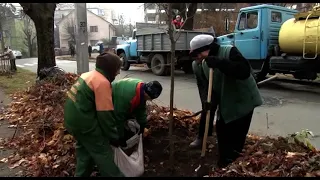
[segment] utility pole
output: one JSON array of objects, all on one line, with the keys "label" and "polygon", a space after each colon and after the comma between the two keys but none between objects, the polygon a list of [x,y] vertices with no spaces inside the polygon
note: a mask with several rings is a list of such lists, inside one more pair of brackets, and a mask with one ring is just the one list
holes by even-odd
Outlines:
[{"label": "utility pole", "polygon": [[73,3],[75,4],[76,22],[76,51],[77,69],[77,73],[79,74],[90,71],[89,70],[89,66],[88,45],[88,41],[87,22],[87,16],[86,3]]}]

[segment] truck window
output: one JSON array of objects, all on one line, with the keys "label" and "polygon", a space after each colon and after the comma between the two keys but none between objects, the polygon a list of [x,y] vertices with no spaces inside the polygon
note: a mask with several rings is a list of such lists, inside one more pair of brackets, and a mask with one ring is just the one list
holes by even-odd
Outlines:
[{"label": "truck window", "polygon": [[238,28],[239,30],[243,30],[247,27],[245,26],[246,24],[246,13],[242,13],[240,16],[240,18]]},{"label": "truck window", "polygon": [[279,12],[272,11],[271,14],[271,20],[272,22],[276,22],[281,23],[282,21],[282,14]]},{"label": "truck window", "polygon": [[253,29],[257,27],[258,25],[258,12],[256,11],[251,11],[253,12],[243,13],[241,14],[240,17],[238,28],[238,30]]}]

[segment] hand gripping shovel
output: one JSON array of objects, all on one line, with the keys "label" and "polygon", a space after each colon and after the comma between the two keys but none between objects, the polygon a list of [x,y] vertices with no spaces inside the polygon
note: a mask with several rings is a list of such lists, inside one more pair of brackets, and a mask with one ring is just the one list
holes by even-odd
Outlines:
[{"label": "hand gripping shovel", "polygon": [[[206,151],[206,147],[208,134],[209,125],[210,117],[210,110],[207,110],[206,115],[205,131],[204,134],[202,148],[200,160],[200,164],[199,165],[195,170],[195,173],[196,171],[198,177],[202,177],[208,173],[209,171],[209,167],[206,167],[204,164],[204,159]],[[212,88],[213,74],[213,70],[214,69],[210,68],[209,77],[209,84],[208,89],[207,102],[210,103],[211,103]]]}]

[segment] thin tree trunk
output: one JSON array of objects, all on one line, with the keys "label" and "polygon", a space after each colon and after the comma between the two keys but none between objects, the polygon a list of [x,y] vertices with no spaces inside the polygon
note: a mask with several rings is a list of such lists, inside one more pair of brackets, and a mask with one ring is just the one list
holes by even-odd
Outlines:
[{"label": "thin tree trunk", "polygon": [[0,26],[1,40],[1,48],[3,52],[5,47],[4,35],[1,22],[0,21]]},{"label": "thin tree trunk", "polygon": [[171,21],[173,19],[172,10],[172,4],[170,3],[168,3],[168,7],[167,11],[169,12],[168,15],[168,22],[167,20],[169,31],[168,29],[169,36],[171,43],[171,54],[170,58],[171,68],[171,77],[170,96],[170,114],[169,131],[169,135],[170,143],[169,141],[170,152],[169,161],[171,170],[175,169],[174,168],[174,144],[173,129],[174,119],[173,115],[174,91],[174,80],[175,60],[175,41],[173,33],[174,30],[172,26]]},{"label": "thin tree trunk", "polygon": [[32,57],[32,47],[31,38],[29,35],[28,40],[28,47],[29,57]]}]

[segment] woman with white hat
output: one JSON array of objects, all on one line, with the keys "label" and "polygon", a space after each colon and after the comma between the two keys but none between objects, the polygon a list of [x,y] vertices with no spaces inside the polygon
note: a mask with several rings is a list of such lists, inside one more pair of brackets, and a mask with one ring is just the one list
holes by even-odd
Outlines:
[{"label": "woman with white hat", "polygon": [[[218,107],[216,127],[219,157],[218,164],[219,167],[224,167],[235,160],[239,156],[242,151],[250,125],[254,109],[256,107],[262,105],[262,100],[254,78],[252,74],[252,70],[250,64],[241,54],[236,47],[229,45],[220,45],[216,43],[216,39],[210,35],[197,35],[191,40],[190,45],[191,50],[190,55],[194,57],[193,68],[196,78],[203,110],[201,117],[198,138],[189,145],[192,147],[196,147],[202,145],[202,140],[204,132],[206,111],[210,108],[211,112],[209,135],[212,135],[213,119],[217,106]],[[210,104],[206,103],[206,99],[209,79],[209,68],[214,68],[213,84],[212,103]]]}]

